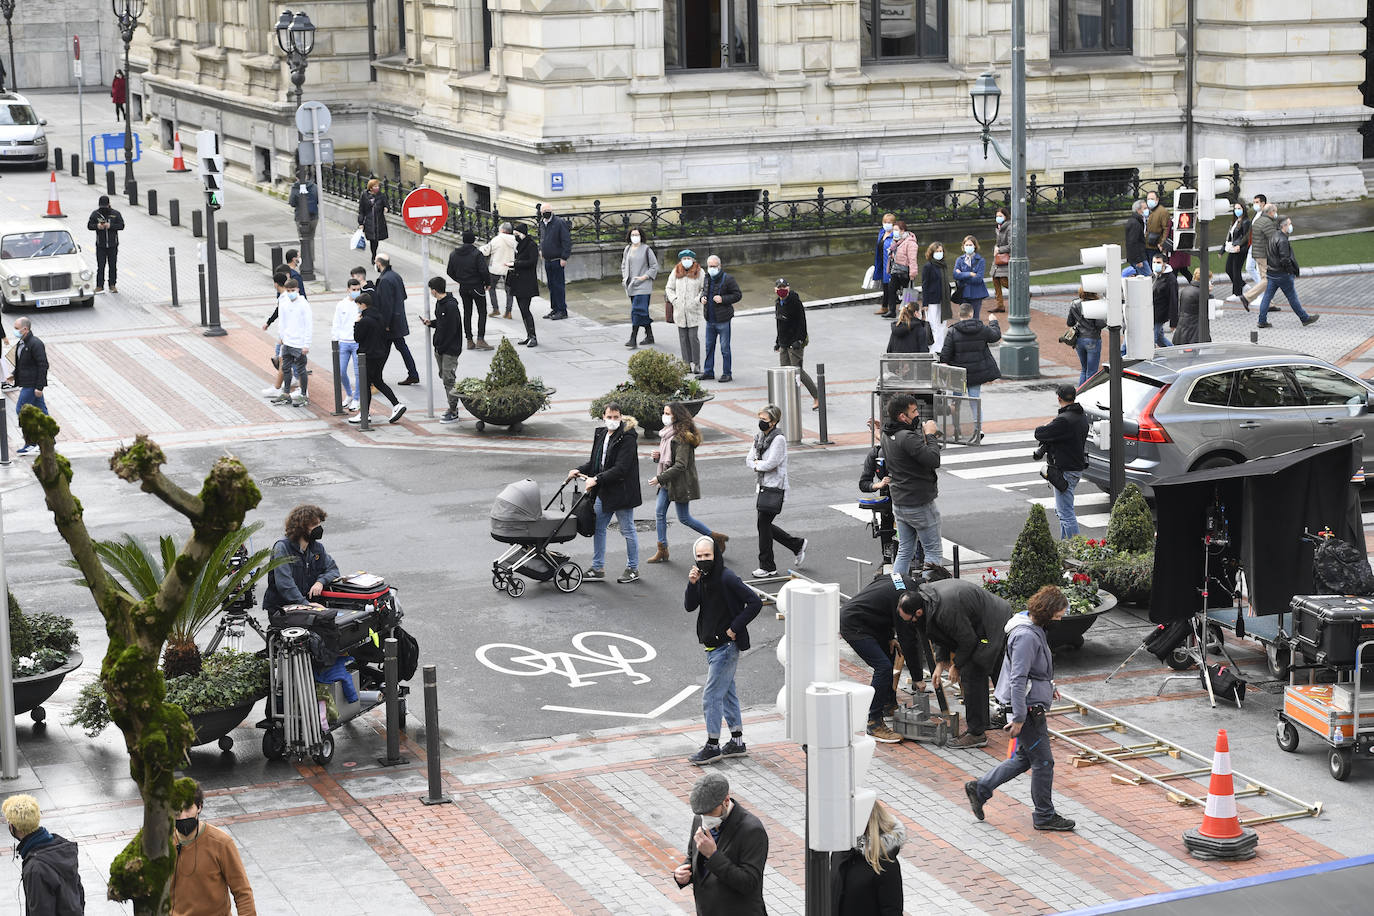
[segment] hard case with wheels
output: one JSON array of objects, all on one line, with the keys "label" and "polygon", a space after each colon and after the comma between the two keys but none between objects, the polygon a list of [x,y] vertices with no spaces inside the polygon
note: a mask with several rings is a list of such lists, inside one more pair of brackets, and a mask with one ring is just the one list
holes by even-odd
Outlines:
[{"label": "hard case with wheels", "polygon": [[1338,668],[1354,667],[1357,647],[1363,642],[1374,638],[1374,598],[1333,595],[1301,595],[1292,597],[1291,606],[1294,615],[1292,645],[1311,663]]}]

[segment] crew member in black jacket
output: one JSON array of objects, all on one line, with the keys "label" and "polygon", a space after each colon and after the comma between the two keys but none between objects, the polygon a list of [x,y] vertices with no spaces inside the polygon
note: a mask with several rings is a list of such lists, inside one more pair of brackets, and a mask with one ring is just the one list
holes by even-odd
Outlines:
[{"label": "crew member in black jacket", "polygon": [[1300,303],[1295,289],[1294,280],[1299,274],[1300,270],[1289,241],[1293,228],[1291,217],[1285,217],[1278,222],[1277,230],[1270,238],[1267,245],[1267,284],[1261,303],[1258,328],[1269,328],[1268,314],[1275,292],[1281,290],[1292,307],[1294,313],[1300,320],[1302,328],[1318,321],[1319,313],[1305,313]]},{"label": "crew member in black jacket", "polygon": [[[363,291],[357,301],[363,310],[354,325],[354,339],[358,344],[359,354],[366,359],[366,383],[370,388],[374,388],[389,400],[394,407],[388,421],[395,424],[406,411],[406,406],[400,403],[393,390],[383,379],[383,369],[390,351],[390,344],[379,309],[372,299],[376,291]],[[364,415],[361,411],[347,421],[353,424],[360,424]],[[370,408],[370,398],[367,402]]]},{"label": "crew member in black jacket", "polygon": [[674,870],[673,875],[678,887],[693,887],[697,916],[767,916],[762,884],[769,846],[767,832],[760,820],[731,798],[728,781],[720,773],[710,773],[698,780],[691,791],[689,802],[694,814],[685,862]]},{"label": "crew member in black jacket", "polygon": [[459,418],[460,398],[453,392],[459,358],[462,352],[463,331],[464,325],[457,300],[448,292],[445,278],[435,276],[430,280],[428,286],[435,303],[434,318],[430,319],[421,318],[422,322],[433,331],[433,344],[442,385],[448,400],[448,411],[440,417],[440,422],[446,424],[456,422]]},{"label": "crew member in black jacket", "polygon": [[[49,365],[44,343],[32,333],[30,319],[22,316],[15,319],[14,328],[19,337],[15,350],[13,374],[7,380],[20,391],[15,406],[17,417],[21,415],[25,406],[32,405],[45,414],[49,414],[44,397]],[[32,454],[38,450],[37,444],[30,441],[26,430],[24,434],[25,444],[15,452],[20,455]]]},{"label": "crew member in black jacket", "polygon": [[[458,284],[458,291],[463,303],[463,323],[466,333],[468,348],[474,350],[487,350],[494,349],[484,340],[487,314],[485,308],[486,293],[491,282],[487,257],[475,246],[475,233],[471,230],[463,230],[463,243],[451,253],[447,266],[448,277]],[[474,341],[473,310],[475,306],[477,314],[477,337]]]},{"label": "crew member in black jacket", "polygon": [[1070,384],[1061,384],[1056,390],[1059,408],[1055,418],[1034,430],[1034,438],[1042,444],[1048,463],[1064,476],[1065,489],[1061,491],[1052,479],[1051,484],[1055,502],[1055,510],[1061,526],[1061,539],[1071,538],[1079,532],[1074,505],[1074,492],[1087,466],[1085,447],[1090,428],[1090,423],[1081,406],[1076,401],[1076,388]]},{"label": "crew member in black jacket", "polygon": [[808,334],[804,306],[798,294],[793,291],[785,278],[779,278],[775,284],[775,321],[777,329],[774,350],[779,353],[779,366],[796,366],[799,370],[800,379],[813,397],[812,410],[819,409],[819,396],[816,384],[804,367],[804,351],[808,341]]},{"label": "crew member in black jacket", "polygon": [[585,572],[584,579],[601,580],[605,578],[604,568],[607,528],[613,514],[626,541],[627,567],[616,582],[627,584],[638,581],[638,546],[632,510],[642,503],[637,448],[637,421],[633,416],[622,417],[620,405],[608,402],[603,411],[603,427],[596,430],[589,460],[568,473],[568,480],[578,476],[587,479],[586,490],[595,500],[596,527],[593,542],[592,567]]},{"label": "crew member in black jacket", "polygon": [[87,228],[96,232],[96,257],[97,263],[96,292],[104,292],[106,268],[108,264],[109,284],[111,293],[117,293],[117,279],[118,233],[126,227],[121,213],[110,206],[110,201],[108,195],[100,195],[98,202],[98,206],[90,215]]},{"label": "crew member in black jacket", "polygon": [[926,656],[916,629],[897,615],[898,600],[910,585],[903,576],[895,572],[890,575],[876,578],[845,603],[840,610],[840,635],[873,671],[871,683],[874,691],[868,714],[867,734],[882,743],[899,743],[903,738],[887,724],[886,717],[891,715],[897,705],[893,682],[894,661],[891,652],[891,643],[896,639],[908,664],[917,689],[922,689],[923,660]]},{"label": "crew member in black jacket", "polygon": [[374,262],[378,272],[373,298],[391,347],[401,354],[408,375],[399,384],[410,385],[419,383],[417,366],[405,339],[409,332],[408,321],[405,309],[406,292],[404,280],[393,269],[388,255],[379,253]]}]

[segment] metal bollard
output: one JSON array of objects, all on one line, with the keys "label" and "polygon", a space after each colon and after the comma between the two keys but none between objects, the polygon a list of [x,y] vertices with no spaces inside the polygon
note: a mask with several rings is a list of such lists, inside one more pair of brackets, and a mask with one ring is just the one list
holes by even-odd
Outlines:
[{"label": "metal bollard", "polygon": [[219,250],[228,250],[229,246],[229,228],[226,221],[220,220],[216,222],[217,244]]},{"label": "metal bollard", "polygon": [[284,264],[284,250],[282,246],[276,245],[270,247],[270,260],[273,270]]},{"label": "metal bollard", "polygon": [[94,185],[96,180],[95,177],[95,166],[93,162],[87,161],[86,166],[86,183],[89,185]]},{"label": "metal bollard", "polygon": [[131,206],[138,206],[139,202],[138,189],[137,181],[128,181],[125,185],[125,189],[128,201]]},{"label": "metal bollard", "polygon": [[147,209],[148,215],[154,217],[158,215],[158,199],[156,189],[150,189],[147,193]]},{"label": "metal bollard", "polygon": [[11,461],[9,448],[8,421],[8,410],[2,405],[0,405],[0,466],[7,467],[11,466]]},{"label": "metal bollard", "polygon": [[834,444],[828,437],[828,425],[825,364],[817,363],[816,381],[819,405],[818,412],[819,436],[819,443],[825,445]]},{"label": "metal bollard", "polygon": [[79,178],[80,176],[80,163],[79,156],[74,153],[70,155],[70,173],[72,177]]},{"label": "metal bollard", "polygon": [[245,264],[251,264],[255,263],[254,234],[245,234],[243,237],[243,258]]},{"label": "metal bollard", "polygon": [[200,238],[204,236],[204,217],[202,211],[197,209],[192,211],[192,233],[194,238]]},{"label": "metal bollard", "polygon": [[1257,330],[1251,330],[1249,333],[1250,342],[1253,344],[1259,344],[1259,335]]},{"label": "metal bollard", "polygon": [[958,544],[952,545],[953,563],[953,578],[959,579],[961,575],[960,570],[960,548]]},{"label": "metal bollard", "polygon": [[343,407],[341,372],[339,344],[338,340],[331,340],[331,353],[333,376],[334,408],[332,415],[337,417],[345,414]]},{"label": "metal bollard", "polygon": [[382,766],[395,766],[408,762],[400,754],[400,734],[401,728],[400,715],[398,641],[393,637],[388,637],[384,642],[384,667],[386,718],[386,756],[378,759]]},{"label": "metal bollard", "polygon": [[63,155],[63,149],[60,147],[54,147],[53,152],[53,162],[55,170],[61,170],[64,158]]},{"label": "metal bollard", "polygon": [[368,379],[367,356],[360,349],[357,355],[359,386],[359,400],[360,422],[357,427],[362,431],[371,431],[370,417],[371,385]]},{"label": "metal bollard", "polygon": [[202,328],[209,325],[208,317],[206,277],[206,266],[203,262],[198,264],[198,280],[200,307],[200,321]]},{"label": "metal bollard", "polygon": [[452,799],[443,793],[438,716],[437,677],[435,665],[424,665],[423,670],[423,681],[425,713],[426,747],[428,782],[428,795],[420,800],[425,806],[452,803]]},{"label": "metal bollard", "polygon": [[169,246],[169,262],[172,308],[180,308],[176,263],[176,252],[174,247]]},{"label": "metal bollard", "polygon": [[174,227],[180,226],[180,209],[179,200],[173,198],[169,203],[168,209],[169,213],[169,224]]},{"label": "metal bollard", "polygon": [[106,192],[107,196],[113,196],[116,191],[116,180],[115,173],[111,170],[107,170],[105,173],[105,178]]}]

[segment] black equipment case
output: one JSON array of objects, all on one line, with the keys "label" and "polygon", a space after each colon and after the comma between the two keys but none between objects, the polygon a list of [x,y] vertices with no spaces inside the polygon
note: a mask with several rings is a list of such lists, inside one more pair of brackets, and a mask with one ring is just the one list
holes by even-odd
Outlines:
[{"label": "black equipment case", "polygon": [[371,634],[375,632],[379,638],[387,637],[400,620],[393,589],[379,577],[362,573],[338,579],[328,584],[318,597],[319,603],[337,612],[335,618],[340,646],[345,650],[371,641]]},{"label": "black equipment case", "polygon": [[1339,668],[1354,668],[1357,647],[1363,642],[1374,639],[1374,598],[1336,595],[1299,595],[1292,598],[1291,605],[1294,617],[1293,626],[1293,645],[1310,663]]}]

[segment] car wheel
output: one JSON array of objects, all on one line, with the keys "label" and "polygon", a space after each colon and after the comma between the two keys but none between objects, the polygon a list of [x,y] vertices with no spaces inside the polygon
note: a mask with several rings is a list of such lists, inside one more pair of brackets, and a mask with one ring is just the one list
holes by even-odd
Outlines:
[{"label": "car wheel", "polygon": [[1203,470],[1233,466],[1240,463],[1232,457],[1225,455],[1211,455],[1199,462],[1194,466],[1193,470]]}]

